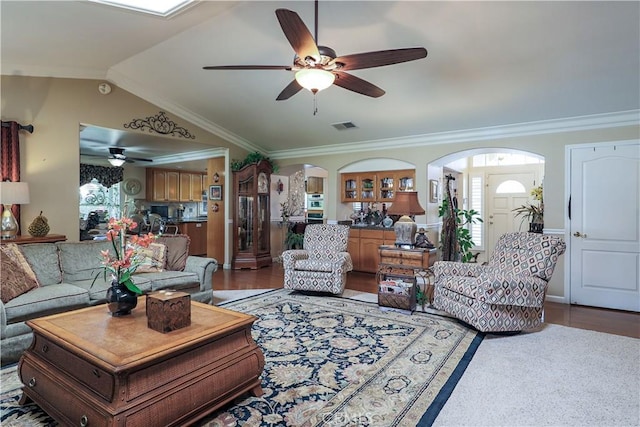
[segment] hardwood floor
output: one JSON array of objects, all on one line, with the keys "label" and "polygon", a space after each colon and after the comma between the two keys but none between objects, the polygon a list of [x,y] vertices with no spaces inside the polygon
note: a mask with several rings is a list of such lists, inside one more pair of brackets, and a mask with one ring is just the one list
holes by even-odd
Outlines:
[{"label": "hardwood floor", "polygon": [[[550,323],[626,336],[640,339],[640,314],[631,312],[546,302],[545,307],[545,321]],[[272,266],[254,270],[220,270],[214,274],[213,283],[214,292],[218,290],[253,289],[273,289],[282,287],[284,271],[281,264],[273,264]],[[377,287],[374,274],[355,272],[351,272],[348,276],[346,288],[363,292],[377,293]]]}]

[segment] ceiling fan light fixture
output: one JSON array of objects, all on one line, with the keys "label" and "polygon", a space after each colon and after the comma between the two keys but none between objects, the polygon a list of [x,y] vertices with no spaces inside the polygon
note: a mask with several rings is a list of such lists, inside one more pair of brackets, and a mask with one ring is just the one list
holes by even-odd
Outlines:
[{"label": "ceiling fan light fixture", "polygon": [[335,75],[328,71],[321,69],[311,68],[309,69],[303,69],[296,72],[295,77],[296,81],[304,88],[314,93],[325,89],[332,85],[335,79]]},{"label": "ceiling fan light fixture", "polygon": [[119,167],[123,165],[125,163],[125,159],[117,158],[108,158],[109,163],[113,166],[115,167]]}]

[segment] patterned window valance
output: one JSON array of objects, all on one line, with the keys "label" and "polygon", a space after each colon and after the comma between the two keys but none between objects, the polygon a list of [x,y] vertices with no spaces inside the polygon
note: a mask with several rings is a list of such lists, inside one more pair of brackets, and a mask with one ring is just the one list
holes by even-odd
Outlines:
[{"label": "patterned window valance", "polygon": [[80,186],[90,183],[93,178],[97,179],[104,187],[109,187],[123,180],[123,167],[108,167],[84,164],[80,164]]}]

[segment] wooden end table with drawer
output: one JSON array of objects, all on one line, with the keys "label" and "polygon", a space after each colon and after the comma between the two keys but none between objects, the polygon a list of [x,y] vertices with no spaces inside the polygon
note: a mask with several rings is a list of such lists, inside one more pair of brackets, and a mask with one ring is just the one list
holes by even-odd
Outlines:
[{"label": "wooden end table with drawer", "polygon": [[34,341],[19,361],[19,376],[24,385],[20,404],[32,400],[62,425],[99,426],[178,426],[189,425],[246,392],[251,392],[256,396],[262,396],[260,376],[264,367],[264,356],[250,334],[254,316],[196,302],[191,303],[191,325],[168,333],[161,333],[147,327],[146,297],[139,297],[138,307],[129,316],[111,317],[105,305],[97,306],[44,317],[26,322],[34,330]]},{"label": "wooden end table with drawer", "polygon": [[424,285],[423,292],[426,294],[427,302],[431,303],[433,295],[433,285],[429,279],[433,274],[430,269],[437,259],[437,249],[415,248],[403,248],[387,245],[383,245],[379,247],[380,261],[377,274],[379,282],[382,277],[388,276],[410,276],[420,278]]}]

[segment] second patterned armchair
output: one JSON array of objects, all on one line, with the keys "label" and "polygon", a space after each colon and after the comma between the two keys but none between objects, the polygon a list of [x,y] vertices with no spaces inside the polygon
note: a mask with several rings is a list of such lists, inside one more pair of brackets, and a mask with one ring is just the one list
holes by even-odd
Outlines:
[{"label": "second patterned armchair", "polygon": [[548,284],[560,255],[564,253],[566,246],[562,238],[557,236],[523,232],[505,233],[499,238],[494,252],[487,265],[442,261],[436,262],[433,267],[435,278],[434,306],[471,325],[482,332],[516,332],[537,327],[542,323],[544,301]]},{"label": "second patterned armchair", "polygon": [[285,250],[282,255],[284,271],[284,288],[296,290],[326,292],[338,295],[343,293],[346,283],[346,274],[353,269],[352,261],[347,249],[349,230],[349,226],[334,224],[312,224],[305,227],[303,249]]}]

